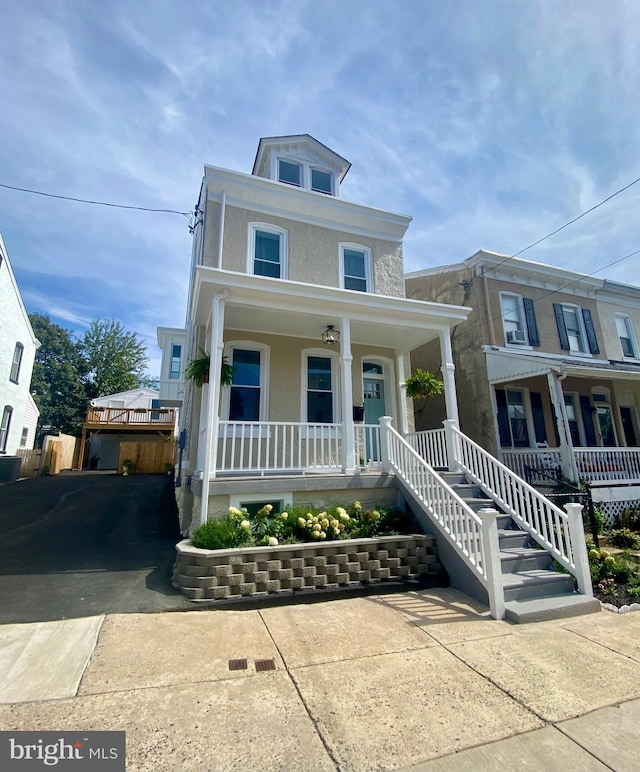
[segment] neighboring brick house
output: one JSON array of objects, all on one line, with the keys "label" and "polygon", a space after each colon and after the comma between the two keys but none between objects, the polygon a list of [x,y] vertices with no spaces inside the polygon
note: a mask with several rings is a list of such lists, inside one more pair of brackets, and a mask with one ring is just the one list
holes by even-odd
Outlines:
[{"label": "neighboring brick house", "polygon": [[[524,477],[528,469],[560,467],[569,479],[588,478],[597,487],[624,487],[618,494],[631,501],[640,491],[640,434],[638,422],[640,407],[640,360],[636,330],[640,330],[640,288],[617,283],[526,260],[481,251],[461,263],[406,274],[407,297],[467,305],[474,307],[467,320],[456,328],[452,336],[460,410],[460,428]],[[428,345],[411,353],[412,367],[439,368],[436,354]],[[437,401],[416,419],[420,429],[436,427],[444,416]]]},{"label": "neighboring brick house", "polygon": [[39,412],[30,393],[31,378],[35,355],[40,344],[35,336],[25,309],[4,242],[0,233],[0,454],[14,455],[19,448],[33,449]]}]

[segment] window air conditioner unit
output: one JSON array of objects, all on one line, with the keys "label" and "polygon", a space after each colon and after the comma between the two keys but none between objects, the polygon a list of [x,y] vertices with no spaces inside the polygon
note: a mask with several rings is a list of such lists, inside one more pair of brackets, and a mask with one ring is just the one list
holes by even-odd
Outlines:
[{"label": "window air conditioner unit", "polygon": [[515,330],[507,332],[507,342],[511,344],[526,344],[526,339],[524,331],[520,330]]}]

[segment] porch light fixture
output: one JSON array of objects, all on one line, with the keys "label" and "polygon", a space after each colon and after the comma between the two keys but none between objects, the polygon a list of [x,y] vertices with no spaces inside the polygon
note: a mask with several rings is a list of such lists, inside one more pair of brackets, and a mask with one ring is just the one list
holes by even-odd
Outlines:
[{"label": "porch light fixture", "polygon": [[321,334],[321,338],[324,344],[333,345],[338,343],[340,339],[340,331],[335,329],[333,325],[328,325],[325,331]]}]

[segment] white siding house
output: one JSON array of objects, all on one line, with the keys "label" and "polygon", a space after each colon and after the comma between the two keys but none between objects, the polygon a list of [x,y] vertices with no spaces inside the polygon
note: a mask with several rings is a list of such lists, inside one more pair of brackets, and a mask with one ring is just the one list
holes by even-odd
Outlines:
[{"label": "white siding house", "polygon": [[4,242],[0,234],[0,455],[14,455],[19,448],[33,448],[38,412],[30,393],[31,377],[36,350],[41,345],[34,334],[15,279]]}]

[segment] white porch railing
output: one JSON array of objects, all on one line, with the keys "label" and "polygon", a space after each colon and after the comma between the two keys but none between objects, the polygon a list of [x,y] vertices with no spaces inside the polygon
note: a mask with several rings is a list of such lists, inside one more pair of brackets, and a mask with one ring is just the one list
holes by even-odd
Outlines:
[{"label": "white porch railing", "polygon": [[500,450],[500,457],[503,463],[520,477],[526,478],[526,467],[536,470],[540,470],[544,472],[552,472],[562,466],[562,458],[560,452],[554,449],[545,449],[540,449]]},{"label": "white porch railing", "polygon": [[249,422],[219,421],[216,473],[248,474],[299,471],[341,471],[343,463],[343,424],[306,424],[294,422]]},{"label": "white porch railing", "polygon": [[456,428],[451,427],[454,436],[455,456],[457,466],[509,515],[525,531],[576,578],[579,592],[591,596],[592,589],[582,521],[581,517],[570,517],[512,471]]},{"label": "white porch railing", "polygon": [[448,459],[445,429],[430,430],[409,433],[406,438],[408,442],[416,451],[420,457],[426,460],[433,468],[448,469]]},{"label": "white porch railing", "polygon": [[591,481],[640,481],[640,448],[575,448],[574,452],[579,476]]},{"label": "white porch railing", "polygon": [[378,463],[381,461],[380,428],[380,424],[355,424],[354,428],[355,452],[355,464],[365,468],[373,463]]}]

